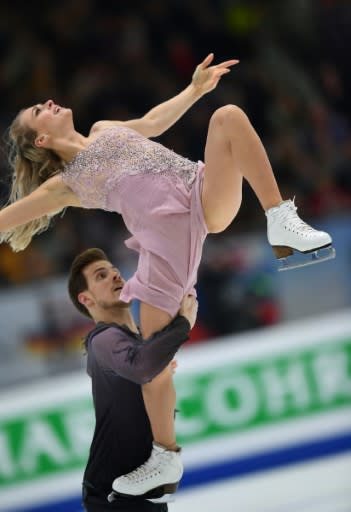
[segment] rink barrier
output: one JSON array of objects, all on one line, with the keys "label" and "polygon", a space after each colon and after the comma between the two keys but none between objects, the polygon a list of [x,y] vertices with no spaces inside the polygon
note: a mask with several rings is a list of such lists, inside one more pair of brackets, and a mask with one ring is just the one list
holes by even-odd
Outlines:
[{"label": "rink barrier", "polygon": [[[324,318],[275,327],[215,341],[202,346],[189,347],[179,354],[176,380],[178,400],[177,430],[179,442],[183,445],[186,471],[182,484],[184,488],[235,475],[243,476],[251,470],[262,471],[272,466],[299,462],[350,449],[351,421],[351,324],[349,311]],[[78,374],[51,380],[0,395],[0,511],[22,511],[28,502],[29,489],[35,512],[51,501],[50,511],[58,510],[66,498],[66,511],[75,510],[83,468],[86,460],[94,423],[88,377]]]}]

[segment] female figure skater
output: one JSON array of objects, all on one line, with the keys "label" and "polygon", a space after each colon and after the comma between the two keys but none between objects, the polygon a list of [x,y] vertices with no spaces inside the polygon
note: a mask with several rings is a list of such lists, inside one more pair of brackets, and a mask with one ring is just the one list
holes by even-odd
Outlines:
[{"label": "female figure skater", "polygon": [[[123,288],[120,299],[127,303],[134,298],[141,299],[140,318],[142,334],[144,339],[165,327],[178,312],[182,298],[193,291],[201,256],[203,243],[208,232],[215,233],[223,231],[235,218],[241,203],[243,177],[249,182],[268,218],[268,239],[278,257],[286,256],[295,250],[306,252],[331,245],[331,238],[327,233],[314,230],[300,219],[292,201],[283,201],[264,147],[244,112],[236,106],[228,105],[215,111],[209,123],[204,162],[195,163],[148,139],[160,135],[177,121],[201,96],[215,88],[219,81],[238,61],[233,59],[213,66],[211,53],[195,70],[191,83],[178,95],[152,109],[143,118],[127,121],[99,121],[93,124],[87,137],[75,130],[71,110],[61,107],[50,100],[21,111],[11,125],[10,133],[13,144],[12,158],[14,174],[9,206],[0,211],[0,241],[6,241],[17,251],[26,248],[34,234],[48,227],[50,218],[68,206],[101,209],[120,213],[133,236],[125,244],[140,253],[136,272]],[[156,450],[147,463],[130,474],[115,480],[112,488],[119,493],[141,495],[151,489],[178,482],[182,475],[182,466],[175,438],[174,423],[175,394],[171,374],[166,378],[162,375],[143,386],[143,395],[155,442],[165,447],[165,451]]]}]

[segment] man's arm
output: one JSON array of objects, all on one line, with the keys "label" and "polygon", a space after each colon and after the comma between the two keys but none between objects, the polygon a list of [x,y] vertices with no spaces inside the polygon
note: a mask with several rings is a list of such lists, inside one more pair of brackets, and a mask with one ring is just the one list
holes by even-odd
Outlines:
[{"label": "man's arm", "polygon": [[153,108],[141,118],[128,121],[99,121],[93,125],[92,131],[99,131],[115,125],[122,125],[133,129],[140,133],[146,137],[156,137],[160,135],[173,125],[189,108],[205,94],[214,89],[222,76],[230,71],[230,67],[239,62],[238,60],[229,60],[213,66],[209,66],[213,59],[213,54],[211,53],[197,66],[193,76],[192,81],[185,89],[175,96]]},{"label": "man's arm", "polygon": [[152,336],[146,340],[141,340],[129,332],[114,326],[110,327],[96,335],[91,342],[91,350],[94,358],[103,369],[114,372],[115,374],[139,384],[144,384],[150,381],[157,375],[170,363],[178,349],[184,342],[188,340],[191,326],[187,318],[183,316],[179,315],[165,328]]}]

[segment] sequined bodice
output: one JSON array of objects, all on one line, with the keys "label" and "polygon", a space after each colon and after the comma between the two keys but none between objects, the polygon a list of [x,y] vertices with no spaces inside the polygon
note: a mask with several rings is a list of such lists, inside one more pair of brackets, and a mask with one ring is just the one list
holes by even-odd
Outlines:
[{"label": "sequined bodice", "polygon": [[[110,210],[108,199],[109,194],[112,189],[118,195],[118,184],[123,178],[140,175],[144,177],[149,176],[151,180],[163,179],[170,180],[175,184],[180,181],[184,185],[189,188],[195,179],[198,168],[198,164],[185,158],[157,143],[148,139],[131,129],[123,126],[115,126],[106,130],[84,150],[78,153],[65,167],[62,173],[62,179],[76,193],[84,207]],[[117,199],[114,203],[114,210],[120,212],[118,206],[119,202]]]}]

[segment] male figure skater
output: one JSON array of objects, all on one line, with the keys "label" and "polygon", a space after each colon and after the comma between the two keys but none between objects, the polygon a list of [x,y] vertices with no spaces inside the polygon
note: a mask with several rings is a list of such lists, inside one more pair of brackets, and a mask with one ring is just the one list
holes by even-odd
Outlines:
[{"label": "male figure skater", "polygon": [[[170,452],[161,446],[153,444],[152,434],[141,391],[141,384],[155,378],[160,379],[173,370],[172,360],[179,347],[188,339],[188,335],[196,320],[197,302],[193,297],[186,297],[177,316],[166,328],[143,341],[130,311],[130,305],[118,300],[125,281],[102,250],[94,248],[85,251],[76,257],[71,266],[68,286],[71,299],[79,311],[95,320],[96,326],[88,335],[85,342],[87,357],[87,371],[91,378],[96,424],[83,481],[83,502],[87,512],[103,512],[113,510],[124,512],[167,512],[167,504],[149,501],[168,492],[174,492],[178,482],[174,482],[174,489],[160,488],[140,497],[125,497],[114,494],[107,500],[114,478],[134,470],[138,473],[137,478],[143,478],[143,463],[149,459],[152,451],[156,471],[159,460],[163,467]],[[168,481],[173,481],[170,473]]]}]

